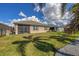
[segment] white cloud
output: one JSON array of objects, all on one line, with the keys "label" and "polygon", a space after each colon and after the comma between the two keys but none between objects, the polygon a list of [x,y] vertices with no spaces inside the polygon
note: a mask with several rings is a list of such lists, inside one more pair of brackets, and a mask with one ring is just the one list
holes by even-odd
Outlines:
[{"label": "white cloud", "polygon": [[50,25],[51,23],[53,27],[53,25],[58,26],[64,26],[70,23],[70,21],[74,18],[74,14],[73,14],[69,11],[65,11],[64,15],[62,17],[62,7],[61,9],[62,4],[60,3],[48,3],[45,5],[46,6],[42,8],[42,11],[45,17],[45,21],[46,19]]},{"label": "white cloud", "polygon": [[11,23],[20,21],[24,21],[28,19],[27,18],[24,18],[20,19],[13,19],[11,22]]},{"label": "white cloud", "polygon": [[21,11],[19,14],[19,16],[28,17]]},{"label": "white cloud", "polygon": [[40,22],[40,21],[36,16],[32,16],[28,17],[21,11],[19,14],[19,16],[23,16],[25,18],[19,19],[13,19],[12,22],[13,24],[13,22],[24,21],[30,20]]},{"label": "white cloud", "polygon": [[20,19],[13,19],[11,22],[11,24],[15,22],[22,21],[27,21],[31,20],[34,21],[42,23],[41,22],[36,16],[30,16],[32,17],[28,17]]},{"label": "white cloud", "polygon": [[46,15],[44,16],[51,20],[54,20],[55,18],[55,20],[60,18],[61,16],[61,4],[59,3],[47,3],[45,7],[41,10],[43,10],[43,14]]},{"label": "white cloud", "polygon": [[13,19],[12,22],[24,21],[32,20],[33,21],[40,22],[40,20],[35,16],[30,16],[30,17],[19,19]]},{"label": "white cloud", "polygon": [[40,10],[40,8],[38,4],[35,4],[35,6],[34,11],[39,12]]},{"label": "white cloud", "polygon": [[32,16],[27,18],[29,19],[27,20],[30,20],[40,22],[40,21],[36,16]]},{"label": "white cloud", "polygon": [[38,6],[37,5],[34,9],[34,11],[40,12],[38,11],[40,11],[40,7]]}]

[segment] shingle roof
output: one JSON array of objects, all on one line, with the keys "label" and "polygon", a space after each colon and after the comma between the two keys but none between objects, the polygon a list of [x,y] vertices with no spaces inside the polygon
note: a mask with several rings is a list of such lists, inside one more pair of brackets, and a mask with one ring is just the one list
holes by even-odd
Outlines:
[{"label": "shingle roof", "polygon": [[17,21],[19,22],[14,22],[14,24],[25,25],[33,25],[44,26],[49,26],[42,23],[34,21]]},{"label": "shingle roof", "polygon": [[2,23],[0,23],[0,28],[3,28],[8,29],[13,28],[9,26]]}]

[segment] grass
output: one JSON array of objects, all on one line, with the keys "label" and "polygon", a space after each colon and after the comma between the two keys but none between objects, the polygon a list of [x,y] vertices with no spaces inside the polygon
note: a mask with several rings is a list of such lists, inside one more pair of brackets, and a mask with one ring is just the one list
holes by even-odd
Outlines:
[{"label": "grass", "polygon": [[0,56],[22,56],[20,55],[25,56],[25,55],[28,56],[51,56],[55,55],[55,54],[57,51],[57,49],[61,48],[68,44],[69,42],[74,41],[77,37],[79,33],[74,34],[70,35],[65,35],[65,33],[61,32],[48,32],[46,33],[31,34],[28,34],[24,33],[26,34],[12,35],[0,37]]}]

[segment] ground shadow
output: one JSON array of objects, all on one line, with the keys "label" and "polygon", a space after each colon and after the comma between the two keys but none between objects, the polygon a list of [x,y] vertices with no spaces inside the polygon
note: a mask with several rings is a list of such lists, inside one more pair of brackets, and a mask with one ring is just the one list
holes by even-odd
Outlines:
[{"label": "ground shadow", "polygon": [[28,35],[30,36],[23,36],[24,39],[32,39],[33,35]]},{"label": "ground shadow", "polygon": [[35,41],[35,42],[34,46],[39,50],[45,52],[50,52],[48,51],[54,52],[54,56],[57,50],[54,46],[55,45],[45,42],[39,41]]},{"label": "ground shadow", "polygon": [[[76,39],[71,39],[67,37],[69,36],[62,35],[60,36],[51,36],[48,38],[52,39],[56,39],[56,40],[61,42],[65,44],[65,43],[72,42]],[[75,37],[75,36],[74,35],[74,37]]]},{"label": "ground shadow", "polygon": [[28,39],[33,42],[41,40],[48,40],[48,38],[40,38],[44,36],[37,36],[33,37],[31,34],[30,36],[26,37],[28,36],[23,36],[24,39]]},{"label": "ground shadow", "polygon": [[27,44],[31,41],[22,40],[24,41],[15,41],[11,44],[17,44],[18,45],[17,49],[18,53],[19,51],[22,56],[23,56],[27,55],[25,53],[25,48],[26,44]]},{"label": "ground shadow", "polygon": [[[39,50],[44,52],[48,52],[51,51],[51,52],[54,52],[54,56],[56,54],[57,51],[58,53],[65,54],[66,55],[66,53],[63,53],[63,52],[59,52],[57,48],[56,49],[54,45],[47,42],[45,42],[41,40],[46,40],[46,39],[42,39],[42,38],[40,38],[40,36],[33,37],[31,34],[30,36],[26,37],[24,36],[23,38],[28,40],[23,40],[23,41],[15,41],[12,44],[17,44],[19,46],[17,47],[18,52],[20,52],[20,53],[23,56],[27,55],[25,53],[26,50],[25,49],[26,46],[28,43],[33,42],[34,44],[33,44]],[[61,38],[61,36],[50,36],[50,38],[54,38],[57,39],[58,41],[64,42],[65,39],[72,41],[70,39],[67,38]],[[67,55],[68,55],[68,54]],[[70,56],[70,55],[69,55]]]},{"label": "ground shadow", "polygon": [[[53,45],[46,42],[42,42],[41,40],[47,40],[45,39],[41,39],[40,36],[34,37],[34,38],[31,36],[25,37],[25,36],[22,38],[27,39],[29,40],[17,41],[15,41],[11,44],[17,44],[18,45],[17,49],[19,53],[20,52],[21,55],[23,56],[27,55],[25,54],[25,50],[26,52],[25,47],[28,43],[33,42],[35,47],[39,50],[44,52],[53,51],[55,53],[56,51],[55,47]],[[55,55],[55,54],[54,54],[54,55]]]}]

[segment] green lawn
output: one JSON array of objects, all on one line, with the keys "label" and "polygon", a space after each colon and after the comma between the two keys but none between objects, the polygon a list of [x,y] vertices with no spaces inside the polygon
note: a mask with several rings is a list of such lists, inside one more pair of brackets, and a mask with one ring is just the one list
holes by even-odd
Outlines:
[{"label": "green lawn", "polygon": [[19,55],[33,56],[51,56],[55,55],[55,54],[57,50],[58,49],[63,47],[69,43],[70,42],[74,40],[75,40],[75,39],[78,35],[79,33],[74,34],[70,35],[65,35],[65,33],[59,32],[46,32],[48,33],[44,33],[32,34],[26,34],[12,35],[8,36],[0,37],[0,56],[19,56],[17,55],[21,56]]}]

